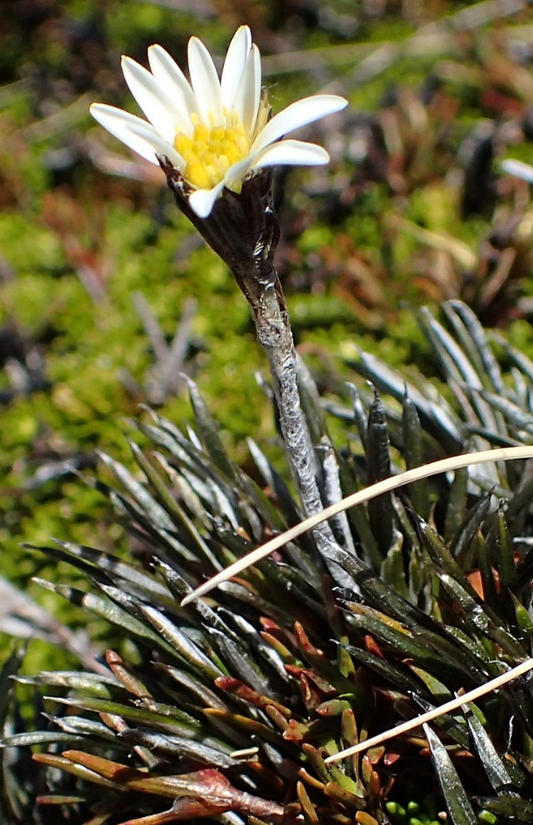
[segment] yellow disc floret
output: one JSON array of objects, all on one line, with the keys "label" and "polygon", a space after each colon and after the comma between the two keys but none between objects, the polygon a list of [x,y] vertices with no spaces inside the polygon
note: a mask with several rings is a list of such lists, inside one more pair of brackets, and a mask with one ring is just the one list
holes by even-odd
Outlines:
[{"label": "yellow disc floret", "polygon": [[224,111],[224,125],[215,125],[207,126],[200,122],[198,115],[194,114],[190,117],[194,127],[191,137],[182,132],[177,133],[174,143],[175,148],[186,163],[184,179],[194,188],[211,189],[222,181],[229,167],[246,157],[250,150],[250,139],[236,114]]}]

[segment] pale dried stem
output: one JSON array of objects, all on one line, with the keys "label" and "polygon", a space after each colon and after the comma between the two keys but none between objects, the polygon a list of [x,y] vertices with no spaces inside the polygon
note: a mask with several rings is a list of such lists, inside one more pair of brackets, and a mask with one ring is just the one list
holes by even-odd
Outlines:
[{"label": "pale dried stem", "polygon": [[510,682],[527,674],[533,667],[533,659],[529,658],[508,671],[466,693],[459,695],[454,699],[421,715],[415,717],[365,741],[360,742],[326,758],[325,763],[334,762],[357,754],[361,752],[377,746],[401,734],[407,733],[466,705],[502,687]]},{"label": "pale dried stem", "polygon": [[299,537],[309,530],[313,529],[322,521],[334,517],[350,508],[364,504],[380,495],[394,491],[405,485],[431,477],[440,473],[454,472],[465,467],[494,462],[533,458],[533,445],[525,446],[500,448],[454,456],[414,468],[398,475],[387,478],[356,492],[329,506],[321,512],[310,517],[267,542],[213,577],[183,599],[182,605],[189,604],[231,578],[279,549],[285,544]]}]

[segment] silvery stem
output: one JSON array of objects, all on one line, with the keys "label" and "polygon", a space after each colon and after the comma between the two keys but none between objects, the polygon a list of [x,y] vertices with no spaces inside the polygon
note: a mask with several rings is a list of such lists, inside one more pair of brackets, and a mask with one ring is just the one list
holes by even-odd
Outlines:
[{"label": "silvery stem", "polygon": [[[174,169],[167,164],[162,163],[170,187],[180,208],[197,228],[212,248],[226,262],[250,305],[255,323],[258,341],[266,351],[278,408],[279,422],[293,477],[301,498],[303,513],[307,516],[320,512],[323,508],[317,479],[318,467],[308,427],[302,410],[297,379],[296,355],[291,327],[282,288],[273,263],[274,250],[279,239],[279,227],[271,205],[271,175],[268,171],[245,182],[241,192],[236,194],[226,190],[207,219],[201,219],[191,210],[182,181]],[[320,555],[326,560],[331,560],[333,547],[336,543],[330,526],[326,523],[315,528],[313,533]]]},{"label": "silvery stem", "polygon": [[[266,351],[278,410],[280,428],[287,452],[293,476],[299,490],[305,515],[309,515],[323,509],[317,482],[317,463],[307,424],[302,411],[297,380],[296,355],[292,332],[279,281],[275,270],[272,266],[268,271],[262,271],[259,293],[251,303],[258,341]],[[257,284],[257,272],[240,273],[240,278],[245,282],[252,280]]]}]

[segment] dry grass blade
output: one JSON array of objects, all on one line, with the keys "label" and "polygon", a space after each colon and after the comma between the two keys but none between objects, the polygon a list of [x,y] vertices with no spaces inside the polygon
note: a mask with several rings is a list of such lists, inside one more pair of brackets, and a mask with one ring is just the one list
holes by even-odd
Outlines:
[{"label": "dry grass blade", "polygon": [[317,525],[350,508],[367,502],[385,493],[391,492],[410,483],[422,480],[441,473],[452,472],[469,466],[494,462],[533,458],[533,446],[520,446],[475,452],[446,458],[407,471],[398,475],[390,477],[346,497],[296,525],[245,556],[214,576],[183,599],[180,605],[185,606],[202,596],[221,584],[279,549],[288,542],[300,536]]},{"label": "dry grass blade", "polygon": [[515,667],[482,685],[442,705],[379,734],[365,741],[361,742],[325,759],[326,763],[335,762],[381,744],[390,739],[419,727],[459,708],[463,705],[472,702],[514,680],[522,676],[533,669],[533,659],[528,659]]}]

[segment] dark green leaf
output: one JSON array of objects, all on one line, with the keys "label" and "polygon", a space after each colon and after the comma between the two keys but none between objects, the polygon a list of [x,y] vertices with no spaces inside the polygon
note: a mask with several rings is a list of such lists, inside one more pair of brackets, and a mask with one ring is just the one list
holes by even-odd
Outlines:
[{"label": "dark green leaf", "polygon": [[474,811],[454,766],[445,748],[438,737],[428,725],[424,725],[424,730],[428,743],[434,767],[453,825],[476,825],[477,821]]}]

